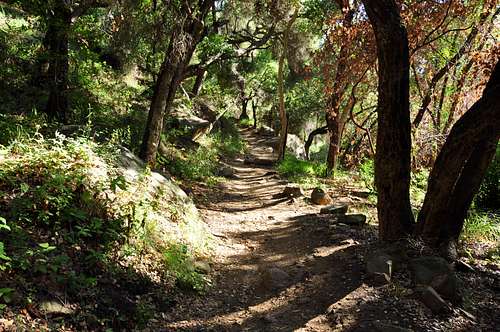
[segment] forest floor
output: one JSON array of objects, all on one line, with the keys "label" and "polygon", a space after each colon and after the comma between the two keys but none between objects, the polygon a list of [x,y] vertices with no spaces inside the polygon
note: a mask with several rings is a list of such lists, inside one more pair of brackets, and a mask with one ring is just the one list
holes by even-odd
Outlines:
[{"label": "forest floor", "polygon": [[[156,321],[163,331],[407,331],[393,328],[402,327],[417,331],[492,331],[500,325],[499,319],[495,313],[500,303],[499,292],[489,291],[483,280],[474,282],[479,293],[468,298],[479,305],[478,310],[485,317],[471,318],[456,310],[447,316],[437,317],[413,297],[410,290],[403,285],[410,278],[406,275],[401,276],[403,282],[374,287],[366,283],[364,256],[378,247],[375,226],[354,227],[332,222],[332,215],[319,214],[321,206],[313,205],[306,197],[277,199],[272,196],[281,192],[288,183],[278,177],[271,166],[251,164],[240,158],[227,162],[235,171],[234,176],[216,188],[202,187],[192,188],[199,208],[212,233],[219,239],[211,272],[213,285],[204,295],[188,297],[180,293],[175,306]],[[266,144],[267,138],[256,135],[251,129],[241,132],[249,144],[252,155],[244,158],[258,161],[273,160],[272,150]],[[329,192],[335,202],[349,203],[351,208],[369,203],[350,196],[348,191],[337,189]],[[483,291],[490,295],[479,299]]]}]

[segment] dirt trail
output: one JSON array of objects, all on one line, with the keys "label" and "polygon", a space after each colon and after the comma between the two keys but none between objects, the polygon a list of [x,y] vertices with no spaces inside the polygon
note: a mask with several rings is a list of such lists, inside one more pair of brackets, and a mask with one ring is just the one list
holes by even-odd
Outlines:
[{"label": "dirt trail", "polygon": [[[168,316],[167,331],[320,331],[345,330],[349,325],[358,326],[353,299],[358,298],[357,291],[362,291],[361,276],[360,247],[356,237],[361,236],[360,231],[334,226],[323,218],[318,218],[319,207],[311,205],[302,198],[293,200],[285,199],[273,199],[273,195],[282,191],[286,183],[275,175],[271,167],[244,164],[242,159],[229,163],[235,170],[235,177],[221,185],[221,192],[213,195],[213,201],[200,210],[213,233],[222,240],[216,251],[216,261],[213,267],[214,285],[208,293],[200,297],[183,298]],[[254,157],[272,160],[272,150],[265,145],[266,139],[255,135],[252,131],[244,131],[243,135],[249,144]],[[333,309],[336,305],[353,314],[351,319],[344,318],[339,322]]]}]

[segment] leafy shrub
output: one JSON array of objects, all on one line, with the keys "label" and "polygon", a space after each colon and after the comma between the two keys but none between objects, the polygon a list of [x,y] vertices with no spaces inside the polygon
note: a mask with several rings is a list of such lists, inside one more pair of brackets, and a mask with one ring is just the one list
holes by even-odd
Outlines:
[{"label": "leafy shrub", "polygon": [[500,240],[500,215],[495,213],[488,212],[474,211],[474,210],[469,212],[469,214],[465,222],[461,237],[464,240],[471,243],[481,241],[491,241],[495,242]]},{"label": "leafy shrub", "polygon": [[375,191],[374,181],[375,173],[374,167],[374,163],[373,159],[366,159],[360,164],[359,169],[359,175],[361,179],[369,190],[373,192]]},{"label": "leafy shrub", "polygon": [[325,163],[321,163],[317,162],[301,160],[290,154],[286,154],[284,161],[280,162],[277,168],[278,172],[284,176],[289,177],[298,177],[303,176],[322,177],[326,176],[326,167]]},{"label": "leafy shrub", "polygon": [[475,199],[475,203],[478,208],[487,209],[500,210],[500,146],[497,148],[495,157],[488,169],[479,191]]},{"label": "leafy shrub", "polygon": [[184,244],[173,244],[166,249],[164,253],[164,258],[170,273],[172,273],[176,280],[178,286],[183,289],[189,289],[199,291],[204,290],[207,284],[207,281],[204,276],[196,271],[192,258],[192,254],[188,251],[188,246]]}]

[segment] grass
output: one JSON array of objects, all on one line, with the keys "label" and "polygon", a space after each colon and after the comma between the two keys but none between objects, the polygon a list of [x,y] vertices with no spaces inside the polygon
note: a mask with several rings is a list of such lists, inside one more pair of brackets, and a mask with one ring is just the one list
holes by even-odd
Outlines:
[{"label": "grass", "polygon": [[473,210],[469,214],[465,222],[461,238],[464,241],[468,243],[481,242],[496,242],[500,241],[500,213],[490,211],[488,212]]}]

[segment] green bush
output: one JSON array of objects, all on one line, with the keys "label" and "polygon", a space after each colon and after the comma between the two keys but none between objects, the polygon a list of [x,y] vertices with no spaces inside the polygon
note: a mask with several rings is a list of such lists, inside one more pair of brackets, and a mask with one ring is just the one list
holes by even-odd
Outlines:
[{"label": "green bush", "polygon": [[360,164],[359,169],[359,175],[361,179],[364,183],[365,185],[370,191],[375,192],[374,179],[375,175],[374,164],[374,160],[372,159],[366,159]]},{"label": "green bush", "polygon": [[475,199],[475,203],[478,208],[496,210],[500,210],[500,146],[497,148],[495,157],[488,169],[479,191]]},{"label": "green bush", "polygon": [[495,213],[488,212],[474,211],[474,210],[469,212],[469,214],[465,222],[461,237],[465,241],[471,243],[482,241],[491,241],[496,242],[500,240],[500,215]]},{"label": "green bush", "polygon": [[202,274],[198,273],[195,269],[194,263],[192,259],[192,255],[189,251],[188,246],[183,244],[173,244],[165,250],[164,255],[165,262],[170,272],[175,278],[177,284],[180,288],[190,290],[203,291],[207,285],[207,280]]},{"label": "green bush", "polygon": [[298,177],[302,176],[317,177],[326,177],[326,164],[324,163],[309,161],[301,160],[290,154],[286,154],[284,160],[280,162],[277,168],[278,172],[284,176],[289,177]]}]

